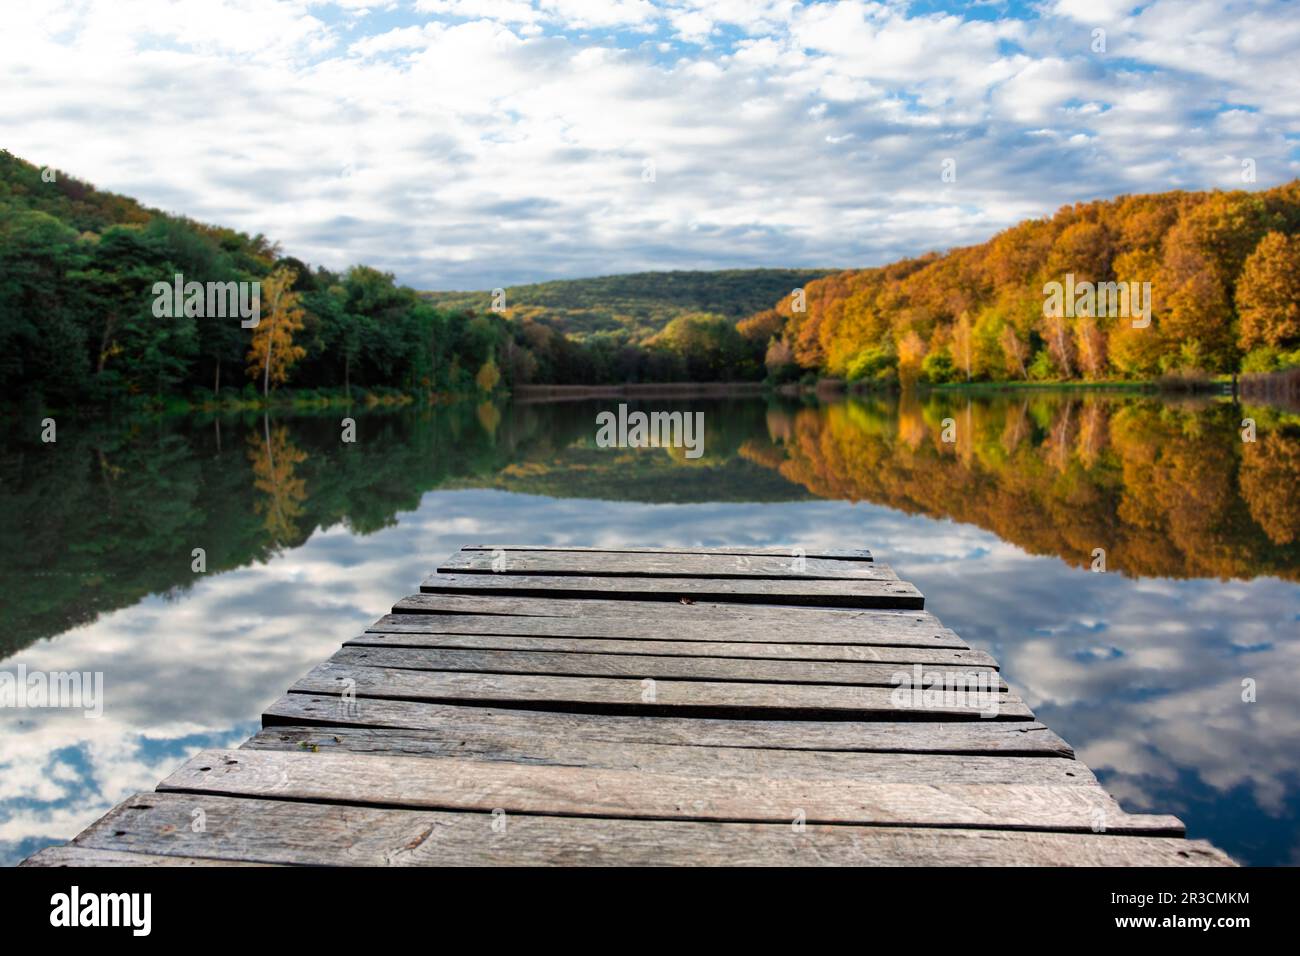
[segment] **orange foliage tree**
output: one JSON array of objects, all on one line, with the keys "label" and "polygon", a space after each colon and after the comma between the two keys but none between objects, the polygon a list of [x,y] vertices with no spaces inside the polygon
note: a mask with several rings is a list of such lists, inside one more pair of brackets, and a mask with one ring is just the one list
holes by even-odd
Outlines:
[{"label": "orange foliage tree", "polygon": [[[790,296],[751,322],[755,334],[776,334],[800,368],[840,377],[866,362],[896,362],[900,381],[913,380],[927,348],[944,350],[964,378],[1025,378],[1052,369],[1060,376],[1143,378],[1171,369],[1237,370],[1243,350],[1260,343],[1300,341],[1300,268],[1300,180],[1270,190],[1140,195],[1062,207],[1052,218],[1023,222],[980,245],[904,260],[883,267],[831,274],[805,285],[806,309],[796,313]],[[1044,284],[1068,275],[1077,283],[1125,283],[1112,302],[1133,291],[1150,289],[1151,319],[1133,328],[1133,298],[1127,313],[1103,309],[1051,319],[1043,318]]]},{"label": "orange foliage tree", "polygon": [[1300,340],[1300,237],[1270,231],[1263,239],[1245,262],[1236,291],[1236,302],[1241,321],[1240,344],[1244,350],[1260,345],[1288,345]]}]

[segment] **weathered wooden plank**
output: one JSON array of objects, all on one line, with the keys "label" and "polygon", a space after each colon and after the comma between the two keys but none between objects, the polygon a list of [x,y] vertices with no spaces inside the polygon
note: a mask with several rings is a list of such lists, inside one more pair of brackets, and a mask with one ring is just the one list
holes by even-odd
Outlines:
[{"label": "weathered wooden plank", "polygon": [[963,721],[951,722],[742,720],[663,716],[629,716],[516,710],[361,697],[345,705],[339,696],[292,693],[284,695],[263,713],[263,726],[310,725],[342,725],[430,730],[447,736],[490,733],[628,743],[804,750],[1047,756],[1073,757],[1071,747],[1045,725],[1034,721]]},{"label": "weathered wooden plank", "polygon": [[359,646],[348,645],[329,658],[337,664],[433,671],[636,678],[778,684],[785,683],[893,687],[908,683],[923,686],[955,674],[969,676],[972,685],[1005,691],[1007,686],[994,668],[964,664],[958,671],[933,665],[859,662],[821,662],[701,658],[697,657],[527,651]]},{"label": "weathered wooden plank", "polygon": [[207,827],[197,834],[191,826],[195,800],[190,794],[152,793],[133,796],[78,836],[77,846],[192,858],[198,855],[277,864],[379,866],[539,866],[608,865],[639,866],[691,865],[764,866],[772,865],[917,866],[1003,865],[1010,866],[1231,866],[1233,861],[1204,841],[1154,837],[997,830],[806,825],[799,830],[788,823],[727,823],[541,816],[394,809],[211,796],[202,797]]},{"label": "weathered wooden plank", "polygon": [[[662,602],[551,601],[533,598],[462,597],[451,595],[416,594],[399,601],[393,613],[380,619],[368,629],[387,632],[478,633],[533,635],[537,636],[691,640],[771,643],[853,644],[857,645],[968,648],[965,642],[926,611],[844,610],[727,605],[729,613],[717,614],[718,605],[685,605]],[[529,613],[556,604],[564,605],[564,616]],[[596,613],[581,616],[579,607],[589,602]],[[610,608],[620,608],[618,616],[603,612]]]},{"label": "weathered wooden plank", "polygon": [[436,569],[441,574],[469,573],[523,575],[608,576],[719,579],[863,580],[899,580],[892,568],[880,563],[790,555],[740,555],[687,553],[665,554],[572,551],[504,551],[467,550],[454,553]]},{"label": "weathered wooden plank", "polygon": [[326,663],[319,665],[292,686],[290,692],[368,696],[436,702],[485,702],[524,708],[634,714],[663,714],[675,711],[684,715],[717,717],[751,715],[792,718],[925,720],[954,718],[1024,720],[1034,718],[1028,707],[1014,694],[993,692],[970,700],[952,700],[926,706],[924,700],[898,702],[895,688],[838,685],[768,684],[633,679],[434,672]]},{"label": "weathered wooden plank", "polygon": [[773,778],[704,777],[562,766],[526,765],[445,758],[210,749],[194,757],[160,783],[158,790],[384,806],[615,817],[733,821],[880,824],[1182,835],[1182,823],[1170,816],[1126,814],[1101,787],[1005,784],[917,784]]},{"label": "weathered wooden plank", "polygon": [[388,755],[442,757],[541,765],[588,767],[712,777],[781,777],[797,779],[844,779],[868,782],[942,783],[1015,783],[1049,786],[1098,785],[1092,772],[1078,760],[1055,757],[1020,757],[931,754],[863,753],[727,748],[637,743],[613,743],[495,732],[445,734],[433,731],[333,726],[265,728],[239,748],[293,752],[340,752]]},{"label": "weathered wooden plank", "polygon": [[[799,545],[795,544],[785,547],[745,547],[741,546],[688,548],[661,548],[630,546],[590,547],[583,546],[487,545],[465,545],[461,551],[553,552],[568,552],[602,554],[689,555],[725,555],[771,557],[793,556]],[[874,559],[868,549],[843,549],[805,548],[806,557],[851,561],[870,562]]]},{"label": "weathered wooden plank", "polygon": [[678,602],[682,599],[820,607],[921,609],[925,599],[913,585],[899,581],[847,581],[620,577],[546,576],[474,574],[434,574],[421,583],[421,593],[483,594],[542,597],[562,596],[572,598]]},{"label": "weathered wooden plank", "polygon": [[[301,680],[263,715],[265,728],[236,751],[206,750],[159,784],[159,792],[125,802],[67,846],[38,853],[27,865],[219,865],[226,862],[458,864],[507,863],[1113,863],[1232,864],[1209,845],[1172,839],[1183,827],[1175,817],[1128,815],[1002,681],[992,657],[969,647],[924,610],[921,593],[865,554],[811,554],[799,562],[782,549],[505,548],[505,568],[491,545],[455,554],[416,594]],[[198,834],[189,826],[195,806],[208,816]]]},{"label": "weathered wooden plank", "polygon": [[544,651],[602,654],[650,655],[736,659],[823,661],[851,661],[905,664],[919,663],[937,665],[998,667],[995,659],[984,651],[942,648],[829,644],[733,642],[638,639],[610,639],[583,637],[560,637],[435,633],[404,630],[392,633],[368,631],[346,642],[345,646],[456,648],[491,650]]},{"label": "weathered wooden plank", "polygon": [[27,858],[18,866],[31,867],[162,867],[166,866],[189,867],[267,866],[276,864],[237,859],[209,858],[145,853],[112,849],[101,849],[73,844],[49,847]]}]

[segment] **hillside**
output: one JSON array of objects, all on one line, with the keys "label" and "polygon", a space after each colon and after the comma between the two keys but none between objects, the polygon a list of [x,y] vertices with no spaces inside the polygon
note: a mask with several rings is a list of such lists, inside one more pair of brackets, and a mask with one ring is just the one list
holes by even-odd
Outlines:
[{"label": "hillside", "polygon": [[[1265,191],[1167,192],[1065,206],[1050,218],[1022,222],[982,244],[868,269],[838,273],[808,283],[805,311],[794,312],[790,296],[739,324],[747,338],[771,340],[766,362],[775,378],[812,373],[860,381],[945,383],[972,380],[1137,380],[1169,375],[1271,371],[1300,364],[1300,179]],[[1057,309],[1048,295],[1048,283],[1060,283]]]},{"label": "hillside", "polygon": [[[490,292],[423,293],[398,285],[392,275],[360,264],[337,273],[284,255],[273,240],[168,214],[0,152],[0,404],[39,407],[242,407],[281,401],[404,401],[413,397],[488,396],[520,385],[783,380],[813,375],[881,383],[993,381],[1136,380],[1300,368],[1300,180],[1267,190],[1140,195],[1066,206],[1050,218],[1024,222],[979,245],[856,271],[777,269],[640,273],[507,288],[504,316],[490,310]],[[259,326],[197,310],[159,313],[154,288],[179,273],[189,282],[265,287]],[[1064,310],[1047,311],[1045,290],[1059,282]],[[790,290],[803,289],[807,307],[797,312]]]},{"label": "hillside", "polygon": [[[520,384],[601,384],[762,379],[766,338],[745,338],[735,321],[825,270],[763,270],[651,273],[542,284],[508,291],[516,322],[489,310],[489,292],[431,297],[397,284],[393,275],[359,264],[337,273],[285,255],[275,241],[156,210],[129,198],[102,191],[59,170],[45,176],[41,168],[0,149],[0,404],[57,410],[75,407],[244,408],[276,402],[393,401],[440,396],[487,396]],[[248,327],[187,300],[182,314],[157,313],[156,284],[170,284],[177,273],[187,282],[261,288],[261,323]]]},{"label": "hillside", "polygon": [[[826,269],[749,269],[739,270],[648,272],[512,286],[506,289],[505,303],[508,316],[543,322],[577,339],[603,333],[623,341],[640,342],[660,331],[675,317],[702,312],[737,320],[769,306],[773,301],[814,279],[832,273]],[[439,308],[487,311],[491,303],[490,291],[470,292],[430,292],[424,293]]]},{"label": "hillside", "polygon": [[[491,392],[502,379],[495,357],[511,351],[513,330],[496,315],[469,320],[437,310],[388,274],[360,265],[337,274],[284,255],[273,241],[148,208],[135,200],[98,189],[60,170],[47,171],[0,149],[0,402],[58,409],[74,407],[244,405],[269,401],[273,386],[284,386],[310,401],[339,392],[364,400],[368,392],[413,394]],[[261,288],[260,324],[243,326],[241,317],[208,306],[198,292],[175,312],[158,306],[157,283],[169,286],[177,273],[187,282]]]}]

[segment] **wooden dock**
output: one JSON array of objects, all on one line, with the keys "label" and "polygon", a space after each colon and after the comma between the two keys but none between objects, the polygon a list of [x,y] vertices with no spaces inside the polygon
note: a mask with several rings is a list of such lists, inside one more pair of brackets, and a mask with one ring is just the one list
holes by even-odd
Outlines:
[{"label": "wooden dock", "polygon": [[924,609],[921,593],[865,551],[792,552],[765,548],[666,549],[475,546],[456,553],[410,597],[302,678],[264,712],[263,729],[237,749],[200,752],[149,792],[131,796],[67,844],[39,852],[25,865],[673,865],[1233,865],[1227,856],[1204,841],[1188,839],[1174,816],[1127,814],[1100,786],[1092,773],[1001,679],[995,659],[971,648]]}]

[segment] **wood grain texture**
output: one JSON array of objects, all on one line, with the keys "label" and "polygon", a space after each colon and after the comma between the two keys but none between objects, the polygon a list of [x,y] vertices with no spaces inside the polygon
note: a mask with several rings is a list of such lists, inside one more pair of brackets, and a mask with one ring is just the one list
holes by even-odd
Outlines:
[{"label": "wood grain texture", "polygon": [[895,695],[896,688],[797,684],[757,684],[699,681],[654,680],[652,689],[645,679],[572,677],[433,672],[327,663],[319,665],[292,686],[290,692],[341,695],[350,691],[357,696],[441,702],[481,702],[536,709],[638,714],[665,714],[673,711],[692,716],[761,716],[794,718],[920,720],[964,718],[972,719],[1031,720],[1034,714],[1012,693],[991,694],[971,701],[955,700],[927,707],[924,702],[898,704]]},{"label": "wood grain texture", "polygon": [[677,602],[681,599],[816,607],[921,609],[925,599],[913,585],[899,581],[849,581],[627,577],[454,574],[435,574],[422,581],[421,593],[458,593],[518,596]]},{"label": "wood grain texture", "polygon": [[282,696],[263,713],[263,726],[322,725],[430,730],[448,736],[489,733],[636,744],[643,743],[713,747],[838,751],[1047,756],[1073,757],[1073,750],[1056,734],[1037,721],[970,721],[948,722],[745,720],[663,716],[629,716],[518,710],[361,697],[345,706],[338,696],[295,693]]},{"label": "wood grain texture", "polygon": [[761,822],[855,823],[1146,834],[1182,835],[1182,822],[1168,816],[1127,814],[1099,787],[1008,784],[921,784],[752,777],[701,777],[633,771],[472,761],[454,758],[235,750],[202,751],[159,784],[160,791],[418,808],[614,817]]},{"label": "wood grain texture", "polygon": [[[659,639],[775,643],[855,644],[867,646],[905,646],[967,648],[967,643],[925,611],[843,610],[654,602],[556,601],[532,598],[466,597],[450,595],[419,594],[407,597],[395,605],[394,612],[378,620],[369,630],[390,632],[479,633],[634,639]],[[591,605],[591,614],[581,614],[582,605]],[[482,613],[465,613],[476,606]],[[554,610],[555,614],[536,613]]]},{"label": "wood grain texture", "polygon": [[339,727],[295,727],[265,728],[243,744],[240,749],[443,757],[537,765],[586,767],[701,776],[855,780],[867,782],[934,783],[1017,783],[1044,786],[1098,785],[1092,772],[1077,759],[897,753],[855,753],[594,741],[487,731],[448,734],[435,731]]},{"label": "wood grain texture", "polygon": [[768,642],[735,642],[638,639],[611,639],[588,637],[557,637],[526,635],[452,634],[404,629],[396,632],[368,631],[346,642],[345,647],[394,647],[567,652],[571,653],[674,656],[704,658],[844,662],[848,661],[904,664],[921,663],[955,667],[978,666],[997,669],[997,662],[991,655],[979,650],[922,647]]},{"label": "wood grain texture", "polygon": [[[685,555],[727,555],[773,557],[791,556],[798,545],[794,543],[788,547],[695,547],[661,548],[630,546],[595,547],[579,546],[492,545],[465,545],[461,551],[498,551],[589,553],[598,554]],[[839,549],[805,548],[806,556],[839,560],[869,562],[874,559],[868,549]]]},{"label": "wood grain texture", "polygon": [[18,866],[33,867],[194,867],[265,866],[274,864],[247,861],[242,859],[206,858],[177,855],[163,855],[111,849],[101,849],[75,844],[67,844],[47,848],[27,858]]},{"label": "wood grain texture", "polygon": [[515,575],[628,577],[718,579],[859,580],[898,581],[896,573],[885,564],[800,555],[748,555],[675,553],[667,554],[576,551],[499,551],[465,550],[453,554],[436,569],[443,574],[470,573]]},{"label": "wood grain texture", "polygon": [[77,838],[77,848],[228,859],[299,865],[435,866],[701,866],[951,866],[974,865],[1021,866],[1226,866],[1233,862],[1204,841],[1153,837],[994,830],[807,825],[799,831],[787,822],[767,824],[554,817],[511,814],[494,831],[492,814],[300,803],[206,795],[201,798],[208,822],[204,833],[194,833],[189,825],[196,798],[188,794],[150,793],[129,798]]},{"label": "wood grain texture", "polygon": [[718,659],[676,656],[622,655],[529,651],[356,646],[348,645],[329,658],[335,664],[431,671],[637,678],[771,684],[804,684],[894,687],[920,677],[923,681],[969,676],[973,685],[1005,691],[1008,687],[994,668],[963,664],[959,669],[919,664]]}]

